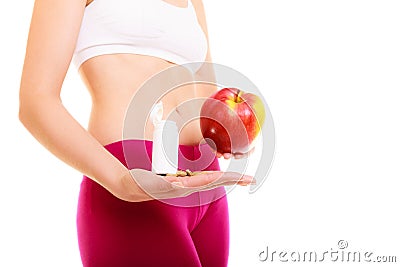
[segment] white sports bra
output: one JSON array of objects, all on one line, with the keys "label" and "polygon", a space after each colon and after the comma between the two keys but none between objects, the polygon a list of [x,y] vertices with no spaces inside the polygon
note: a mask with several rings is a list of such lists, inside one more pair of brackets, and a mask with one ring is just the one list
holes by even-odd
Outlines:
[{"label": "white sports bra", "polygon": [[91,58],[99,55],[121,53],[129,53],[154,56],[179,65],[192,62],[204,62],[208,48],[206,37],[197,19],[196,12],[190,0],[187,7],[178,7],[161,0],[94,0],[85,10],[73,58],[73,62],[78,69],[82,63]]}]

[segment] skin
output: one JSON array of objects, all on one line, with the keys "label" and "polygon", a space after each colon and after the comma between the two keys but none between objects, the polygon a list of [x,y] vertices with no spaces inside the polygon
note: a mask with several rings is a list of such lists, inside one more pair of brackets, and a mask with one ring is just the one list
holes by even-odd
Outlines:
[{"label": "skin", "polygon": [[[101,55],[88,60],[81,65],[79,73],[92,97],[92,108],[89,124],[86,130],[77,122],[63,105],[60,96],[60,91],[72,58],[85,8],[92,1],[78,0],[36,0],[33,10],[20,86],[20,101],[19,118],[28,131],[47,149],[64,162],[100,184],[118,198],[128,201],[143,201],[160,198],[184,196],[194,192],[231,184],[249,185],[252,181],[252,177],[231,172],[216,171],[190,177],[158,176],[148,171],[136,169],[130,171],[102,146],[122,139],[123,121],[130,99],[143,82],[156,73],[174,65],[166,60],[150,56],[130,54]],[[171,112],[182,102],[197,97],[207,97],[218,89],[213,85],[196,85],[192,84],[178,88],[163,98],[165,115]],[[202,139],[198,120],[186,125],[180,133],[179,143],[191,145],[198,144]],[[207,28],[202,0],[193,0],[199,23],[207,36]],[[187,6],[187,0],[164,0],[170,4],[180,7]],[[145,131],[145,139],[152,140],[152,123],[147,123]],[[147,182],[145,191],[137,182],[142,179]],[[216,155],[225,158],[246,156],[246,155]],[[194,75],[211,75],[201,69]],[[205,61],[211,62],[210,50]]]}]

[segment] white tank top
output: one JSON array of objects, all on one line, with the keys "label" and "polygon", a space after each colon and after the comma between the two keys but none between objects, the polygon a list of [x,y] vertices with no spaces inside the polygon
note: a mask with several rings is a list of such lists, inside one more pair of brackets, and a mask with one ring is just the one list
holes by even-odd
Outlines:
[{"label": "white tank top", "polygon": [[198,22],[195,10],[190,0],[187,7],[178,7],[161,0],[94,0],[85,10],[81,27],[74,54],[73,62],[78,69],[83,62],[93,57],[106,54],[127,53],[154,56],[176,64],[181,64],[193,62],[204,62],[208,48],[206,37]]}]

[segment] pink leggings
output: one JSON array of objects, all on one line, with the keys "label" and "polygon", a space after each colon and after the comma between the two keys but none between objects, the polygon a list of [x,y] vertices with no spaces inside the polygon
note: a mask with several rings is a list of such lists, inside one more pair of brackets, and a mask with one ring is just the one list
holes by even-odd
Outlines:
[{"label": "pink leggings", "polygon": [[[212,267],[227,266],[229,250],[229,219],[226,192],[224,187],[219,187],[211,190],[193,193],[187,197],[171,198],[169,204],[159,200],[153,200],[142,202],[126,202],[115,197],[101,186],[84,175],[81,185],[78,207],[77,218],[78,239],[82,262],[84,267],[92,267],[177,266],[199,266]],[[107,145],[104,147],[130,169],[137,168],[151,170],[151,160],[152,142],[141,140],[124,140]],[[217,159],[207,145],[196,146],[180,145],[179,156],[179,168],[193,170],[220,170]]]}]

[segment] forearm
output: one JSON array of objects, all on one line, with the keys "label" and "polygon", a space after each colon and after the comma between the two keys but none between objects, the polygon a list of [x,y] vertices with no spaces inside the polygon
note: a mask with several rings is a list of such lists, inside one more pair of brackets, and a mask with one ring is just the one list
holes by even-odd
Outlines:
[{"label": "forearm", "polygon": [[[138,186],[131,178],[129,170],[110,153],[73,118],[63,106],[60,97],[60,92],[75,49],[84,13],[86,1],[63,1],[41,0],[35,2],[31,20],[20,86],[20,120],[36,139],[52,153],[66,163],[97,182],[119,198],[130,200],[141,192]],[[130,187],[126,189],[126,183],[132,181]]]},{"label": "forearm", "polygon": [[110,153],[85,129],[72,117],[62,104],[59,97],[46,94],[31,95],[24,95],[20,97],[20,111],[19,116],[22,123],[33,136],[45,147],[52,153],[60,159],[83,174],[91,178],[113,193],[113,191],[122,191],[121,177],[129,175],[129,170]]}]

